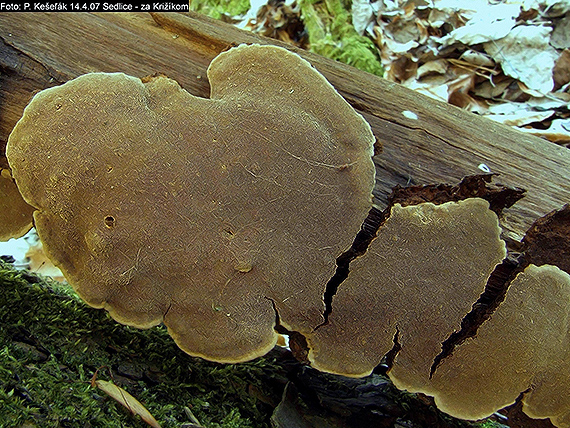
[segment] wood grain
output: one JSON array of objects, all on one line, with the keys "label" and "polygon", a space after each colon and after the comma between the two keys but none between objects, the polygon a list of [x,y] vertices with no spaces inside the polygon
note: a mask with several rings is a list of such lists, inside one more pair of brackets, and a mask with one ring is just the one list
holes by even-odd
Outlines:
[{"label": "wood grain", "polygon": [[[564,148],[411,91],[399,85],[314,54],[289,47],[311,62],[369,122],[384,150],[374,158],[377,166],[376,203],[382,209],[392,187],[397,184],[455,183],[466,175],[481,173],[477,166],[482,163],[500,175],[496,182],[527,189],[526,197],[504,213],[503,225],[509,238],[519,239],[535,219],[570,202],[570,151]],[[78,13],[53,14],[5,13],[0,16],[0,166],[7,166],[3,153],[8,136],[27,103],[36,91],[62,83],[83,73],[96,71],[113,72],[119,71],[139,77],[161,72],[176,80],[192,94],[207,97],[210,91],[205,71],[212,58],[233,44],[252,43],[284,45],[197,14],[153,14],[109,13],[96,14]],[[406,118],[404,111],[414,112],[418,120]]]}]

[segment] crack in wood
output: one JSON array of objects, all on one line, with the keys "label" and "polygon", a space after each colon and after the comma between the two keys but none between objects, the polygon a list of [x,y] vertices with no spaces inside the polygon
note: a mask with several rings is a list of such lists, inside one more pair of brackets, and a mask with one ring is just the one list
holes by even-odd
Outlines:
[{"label": "crack in wood", "polygon": [[430,379],[444,359],[451,355],[455,349],[468,339],[475,336],[481,325],[491,317],[504,300],[512,281],[531,264],[539,265],[550,264],[557,266],[569,273],[565,248],[570,248],[570,240],[568,236],[568,220],[570,216],[570,205],[565,205],[561,210],[554,211],[539,219],[529,228],[520,246],[520,252],[510,252],[501,264],[497,266],[490,276],[484,291],[479,298],[473,305],[471,310],[462,320],[460,330],[451,334],[442,344],[442,351],[435,357],[430,370]]},{"label": "crack in wood", "polygon": [[365,253],[369,245],[376,236],[376,234],[381,225],[386,221],[389,211],[381,211],[374,207],[369,212],[354,240],[350,248],[339,256],[336,261],[337,266],[335,273],[326,285],[323,297],[325,308],[323,315],[324,321],[315,328],[315,331],[328,323],[329,317],[333,310],[332,305],[333,298],[339,287],[349,275],[349,268],[350,262]]},{"label": "crack in wood", "polygon": [[528,265],[520,253],[507,254],[503,262],[495,267],[488,280],[485,289],[478,299],[472,306],[472,310],[463,317],[460,330],[452,333],[443,341],[441,346],[442,350],[434,359],[430,371],[430,380],[442,362],[446,358],[453,354],[454,350],[468,339],[472,337],[476,336],[478,330],[483,323],[488,320],[503,301],[510,286],[511,281]]},{"label": "crack in wood", "polygon": [[[374,207],[369,212],[353,242],[351,247],[337,258],[337,267],[335,273],[326,286],[323,296],[325,307],[323,314],[324,321],[313,330],[315,331],[329,323],[329,318],[333,310],[333,299],[339,288],[350,274],[350,263],[356,258],[365,254],[370,244],[377,235],[378,231],[389,217],[393,206],[397,204],[404,206],[429,202],[437,204],[477,197],[488,201],[490,210],[500,216],[504,208],[510,207],[524,196],[526,190],[499,185],[491,184],[492,179],[498,174],[483,174],[465,177],[457,186],[444,184],[402,187],[396,186],[388,199],[388,206],[382,211]],[[434,358],[430,371],[430,379],[444,359],[453,353],[454,349],[466,340],[476,334],[477,330],[492,314],[504,299],[511,281],[527,264],[519,253],[513,252],[506,257],[501,264],[497,265],[488,280],[484,291],[473,305],[471,311],[463,317],[460,330],[452,332],[441,344],[441,352]],[[394,336],[394,347],[381,359],[388,367],[384,370],[389,371],[401,347],[398,341],[399,329]]]},{"label": "crack in wood", "polygon": [[[2,67],[4,71],[9,71],[15,75],[20,79],[24,78],[35,82],[39,79],[44,81],[51,86],[62,84],[69,80],[70,76],[63,76],[52,68],[30,54],[20,49],[0,35],[0,39],[4,46],[0,51],[2,58]],[[38,71],[38,69],[43,70],[43,73]]]}]

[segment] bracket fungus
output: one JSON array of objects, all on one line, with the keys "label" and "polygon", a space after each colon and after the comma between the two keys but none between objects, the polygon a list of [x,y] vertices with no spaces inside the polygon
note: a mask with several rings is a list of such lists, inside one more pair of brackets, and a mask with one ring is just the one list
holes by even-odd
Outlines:
[{"label": "bracket fungus", "polygon": [[34,220],[46,252],[87,304],[107,309],[118,322],[144,328],[164,322],[179,346],[189,354],[220,362],[241,362],[267,353],[277,341],[276,320],[285,328],[305,335],[322,322],[323,290],[335,270],[337,258],[351,243],[371,207],[375,172],[372,160],[375,139],[368,124],[308,62],[283,48],[244,44],[218,55],[208,67],[211,99],[195,97],[164,76],[142,80],[122,74],[91,73],[36,94],[8,139],[7,156],[23,198],[36,208]]},{"label": "bracket fungus", "polygon": [[[424,202],[414,194],[418,189],[405,190],[393,198],[393,204],[365,253],[351,263],[350,272],[334,296],[333,309],[325,323],[308,336],[309,362],[318,369],[347,376],[363,376],[371,373],[385,355],[390,355],[389,376],[398,388],[433,396],[438,408],[455,417],[473,420],[484,418],[522,398],[523,411],[533,418],[548,418],[559,428],[570,428],[570,274],[556,266],[543,263],[548,260],[567,267],[567,257],[558,250],[567,247],[570,239],[567,234],[569,206],[538,220],[525,237],[525,263],[504,266],[507,254],[496,214],[490,209],[488,200],[427,186],[424,195],[440,203]],[[497,212],[523,195],[520,190],[506,189],[486,195]],[[483,305],[482,300],[494,275],[501,271],[503,294],[493,291],[495,302]],[[468,318],[482,305],[492,309],[488,316]],[[464,326],[477,322],[475,334],[461,336]],[[447,202],[440,201],[457,197],[463,200]],[[477,180],[465,180],[467,188]],[[528,261],[541,261],[540,267]],[[511,269],[512,276],[500,270]],[[454,344],[446,349],[452,337]]]},{"label": "bracket fungus", "polygon": [[32,213],[34,209],[23,200],[16,186],[13,181],[9,169],[4,169],[0,168],[0,241],[6,241],[12,238],[17,238],[22,236],[32,228]]},{"label": "bracket fungus", "polygon": [[[117,321],[143,329],[164,322],[177,344],[189,354],[220,362],[241,362],[264,354],[276,344],[279,329],[300,338],[309,362],[318,369],[348,376],[366,376],[391,353],[390,377],[398,387],[431,395],[441,409],[456,417],[478,420],[515,401],[521,393],[524,408],[532,417],[549,418],[559,427],[570,427],[570,362],[569,324],[570,275],[538,255],[544,247],[560,258],[557,244],[567,228],[552,228],[553,220],[568,219],[568,209],[541,222],[527,235],[529,260],[509,271],[497,213],[523,196],[522,189],[488,190],[489,178],[471,178],[454,187],[438,185],[426,190],[432,194],[391,199],[391,208],[381,215],[372,206],[374,137],[369,126],[309,63],[283,48],[244,44],[218,55],[208,68],[211,99],[195,98],[163,75],[142,80],[122,74],[91,73],[35,95],[8,140],[7,157],[22,197],[35,208],[34,221],[47,253],[88,305],[106,309]],[[466,321],[488,289],[498,269],[507,269],[504,292],[476,326],[476,333],[459,337]]]},{"label": "bracket fungus", "polygon": [[480,326],[476,336],[456,348],[452,355],[446,358],[433,375],[429,394],[434,395],[437,406],[444,411],[468,419],[480,419],[515,402],[518,396],[523,393],[523,410],[530,416],[536,418],[551,418],[552,423],[559,427],[570,427],[570,344],[568,340],[570,313],[570,275],[557,267],[549,265],[536,266],[531,264],[512,281],[504,300],[489,319]]},{"label": "bracket fungus", "polygon": [[390,372],[390,377],[399,388],[420,392],[429,382],[430,369],[435,358],[441,351],[441,344],[454,329],[458,329],[462,319],[483,291],[491,273],[506,255],[505,243],[501,240],[497,216],[489,208],[488,202],[478,197],[457,202],[449,202],[439,205],[425,203],[403,207],[399,203],[393,206],[389,217],[381,227],[365,254],[352,263],[350,273],[334,297],[334,307],[327,324],[318,329],[309,340],[310,353],[309,358],[315,367],[342,375],[361,376],[370,374],[392,348],[396,334],[401,348]]}]

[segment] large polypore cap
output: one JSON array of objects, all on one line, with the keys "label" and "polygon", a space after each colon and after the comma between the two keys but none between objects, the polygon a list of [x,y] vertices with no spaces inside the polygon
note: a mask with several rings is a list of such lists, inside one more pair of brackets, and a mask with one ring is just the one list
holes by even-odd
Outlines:
[{"label": "large polypore cap", "polygon": [[371,206],[371,194],[374,182],[373,151],[374,138],[369,126],[309,63],[282,48],[252,45],[236,47],[216,57],[208,69],[212,99],[197,98],[183,90],[173,81],[160,76],[146,82],[121,74],[89,74],[36,95],[10,137],[6,152],[20,190],[27,202],[36,207],[35,222],[47,253],[89,305],[106,308],[117,321],[146,328],[164,321],[180,346],[189,353],[217,361],[236,362],[262,355],[275,344],[276,311],[283,326],[306,334],[322,322],[324,288],[335,269],[335,259],[349,246]]}]

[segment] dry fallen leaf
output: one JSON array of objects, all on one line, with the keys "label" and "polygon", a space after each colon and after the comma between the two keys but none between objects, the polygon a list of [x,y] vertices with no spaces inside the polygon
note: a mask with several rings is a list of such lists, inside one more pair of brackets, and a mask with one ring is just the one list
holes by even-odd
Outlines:
[{"label": "dry fallen leaf", "polygon": [[143,421],[153,428],[160,428],[160,424],[156,420],[144,406],[135,398],[123,389],[110,382],[102,380],[95,380],[93,383],[101,390],[125,407],[134,415],[139,415]]},{"label": "dry fallen leaf", "polygon": [[570,48],[570,15],[566,15],[565,17],[559,20],[555,26],[550,40],[550,44],[554,47],[559,49],[563,49]]},{"label": "dry fallen leaf", "polygon": [[520,12],[520,6],[515,4],[509,4],[491,5],[486,2],[480,3],[476,6],[471,6],[470,9],[476,11],[470,18],[465,25],[457,28],[442,39],[443,45],[450,45],[459,41],[467,46],[499,39],[505,37],[515,25],[515,20]]},{"label": "dry fallen leaf", "polygon": [[372,4],[367,0],[353,0],[352,5],[352,19],[355,29],[359,35],[363,35],[365,31],[374,18],[374,10]]},{"label": "dry fallen leaf", "polygon": [[551,110],[537,111],[531,106],[530,106],[525,103],[508,103],[497,104],[489,106],[487,116],[488,117],[493,120],[507,125],[516,126],[523,126],[535,122],[541,122],[551,117],[553,113]]},{"label": "dry fallen leaf", "polygon": [[552,70],[559,55],[548,43],[552,29],[545,26],[532,26],[522,25],[515,28],[504,38],[486,43],[484,48],[493,58],[496,62],[501,63],[504,73],[519,80],[530,88],[545,94],[553,90],[554,82],[552,76]]},{"label": "dry fallen leaf", "polygon": [[[377,47],[384,71],[383,77],[434,98],[446,101],[467,110],[516,127],[531,126],[537,131],[527,130],[548,140],[563,143],[570,138],[570,131],[556,122],[555,132],[544,132],[552,120],[567,120],[570,113],[568,106],[549,107],[548,113],[543,106],[524,107],[520,115],[497,114],[487,107],[503,103],[515,102],[521,105],[540,99],[546,101],[570,95],[570,2],[566,0],[510,0],[506,2],[490,2],[486,0],[431,0],[352,0],[351,5],[352,23],[357,33],[371,38]],[[275,17],[281,17],[280,25],[290,19],[279,8],[298,8],[298,2],[291,0],[276,2],[281,6],[275,6],[272,0],[252,0],[251,9],[246,17],[254,18],[247,27],[255,32],[291,42],[282,29],[275,30]],[[302,13],[294,18],[302,22]],[[267,19],[269,9],[274,18]]]},{"label": "dry fallen leaf", "polygon": [[570,82],[570,49],[565,49],[560,56],[557,61],[554,67],[553,72],[553,76],[555,84],[555,89],[560,88]]},{"label": "dry fallen leaf", "polygon": [[570,143],[570,119],[556,119],[551,122],[549,127],[543,130],[527,127],[529,128],[520,128],[521,131],[529,133],[533,135],[541,137],[558,144],[566,144]]}]

